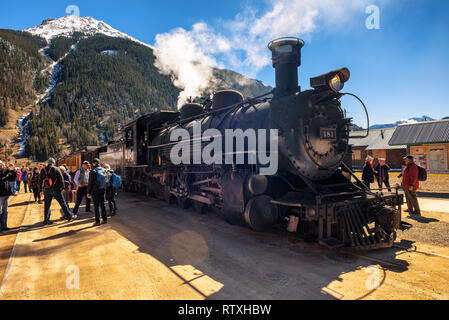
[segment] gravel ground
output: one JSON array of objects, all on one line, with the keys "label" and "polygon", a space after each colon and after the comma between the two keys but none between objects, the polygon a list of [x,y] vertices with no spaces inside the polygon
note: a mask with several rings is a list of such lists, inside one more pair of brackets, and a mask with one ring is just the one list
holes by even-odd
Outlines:
[{"label": "gravel ground", "polygon": [[[420,187],[419,191],[426,192],[449,193],[449,175],[445,175],[429,174],[426,182],[420,182]],[[390,186],[394,186],[397,184],[401,184],[402,179],[397,178],[400,172],[394,172],[390,174]],[[370,186],[374,187],[373,188],[377,187],[377,182],[376,182]],[[361,173],[357,172],[356,175],[361,179]]]},{"label": "gravel ground", "polygon": [[449,214],[423,211],[421,217],[416,217],[410,216],[406,213],[403,213],[403,221],[410,223],[414,226],[405,232],[399,232],[399,238],[438,246],[445,247],[449,247]]}]

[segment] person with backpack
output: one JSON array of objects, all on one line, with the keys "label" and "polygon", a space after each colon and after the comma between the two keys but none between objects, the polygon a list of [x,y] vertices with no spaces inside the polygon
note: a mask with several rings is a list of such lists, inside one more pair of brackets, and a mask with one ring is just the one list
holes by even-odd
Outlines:
[{"label": "person with backpack", "polygon": [[109,207],[110,211],[110,216],[112,216],[116,215],[117,210],[116,197],[118,188],[120,188],[121,184],[121,177],[116,174],[110,167],[108,164],[105,164],[104,167],[107,173],[109,182],[105,192]]},{"label": "person with backpack", "polygon": [[76,188],[76,199],[75,208],[73,209],[73,213],[76,214],[78,213],[79,207],[84,197],[86,198],[86,213],[91,212],[90,208],[91,204],[91,199],[87,197],[87,186],[88,188],[90,170],[89,167],[90,163],[88,161],[84,161],[81,168],[76,171],[74,179],[73,178]]},{"label": "person with backpack", "polygon": [[364,184],[368,189],[369,191],[370,187],[370,184],[374,182],[374,176],[375,172],[373,166],[373,157],[369,156],[368,155],[365,161],[365,164],[363,168],[362,176],[362,180]]},{"label": "person with backpack", "polygon": [[386,159],[382,158],[380,158],[379,157],[377,166],[374,168],[376,175],[377,180],[379,187],[381,190],[384,183],[387,188],[390,193],[391,189],[389,181],[389,174],[390,168],[386,163]]},{"label": "person with backpack", "polygon": [[100,225],[100,208],[101,210],[102,223],[107,224],[107,217],[105,205],[105,191],[108,185],[108,177],[106,171],[102,168],[100,164],[100,160],[96,158],[93,161],[93,168],[90,173],[87,194],[88,192],[88,197],[93,199],[94,205],[95,217],[95,221],[94,226]]},{"label": "person with backpack", "polygon": [[11,171],[6,168],[4,163],[0,160],[0,231],[6,231],[11,230],[7,226],[8,208],[8,204],[9,198],[12,194],[11,190],[11,186],[9,180],[12,174]]},{"label": "person with backpack", "polygon": [[419,204],[416,193],[419,188],[419,170],[418,166],[414,163],[414,159],[412,155],[407,155],[404,159],[406,166],[402,173],[402,187],[404,191],[406,199],[408,209],[404,211],[414,215],[421,215],[420,210]]},{"label": "person with backpack", "polygon": [[41,203],[41,198],[40,194],[41,192],[39,184],[39,180],[40,174],[38,166],[33,169],[33,173],[30,180],[30,186],[34,195],[35,203]]},{"label": "person with backpack", "polygon": [[49,225],[53,223],[50,219],[50,208],[53,198],[56,199],[59,204],[60,205],[65,217],[69,222],[77,218],[77,216],[72,214],[69,209],[67,204],[64,199],[62,194],[62,190],[64,189],[65,185],[63,176],[59,168],[55,166],[56,161],[52,157],[48,161],[48,165],[41,170],[39,181],[39,185],[43,191],[44,197],[44,225]]}]

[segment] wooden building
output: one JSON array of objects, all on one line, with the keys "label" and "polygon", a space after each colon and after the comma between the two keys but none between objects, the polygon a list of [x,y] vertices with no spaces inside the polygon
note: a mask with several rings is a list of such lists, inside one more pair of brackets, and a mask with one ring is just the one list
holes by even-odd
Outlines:
[{"label": "wooden building", "polygon": [[429,121],[412,124],[401,125],[397,127],[389,142],[392,145],[406,144],[407,148],[407,153],[413,156],[417,164],[425,168],[432,173],[449,173],[449,119],[444,120]]},{"label": "wooden building", "polygon": [[[368,137],[360,139],[350,138],[349,143],[352,147],[352,164],[354,169],[360,169],[363,167],[366,157],[369,155],[375,158],[375,164],[378,158],[382,158],[386,159],[386,163],[393,169],[402,169],[403,159],[407,154],[406,145],[390,145],[389,142],[396,128],[388,128],[386,129],[382,129],[370,130]],[[366,131],[352,131],[349,137],[354,136],[366,135]]]}]

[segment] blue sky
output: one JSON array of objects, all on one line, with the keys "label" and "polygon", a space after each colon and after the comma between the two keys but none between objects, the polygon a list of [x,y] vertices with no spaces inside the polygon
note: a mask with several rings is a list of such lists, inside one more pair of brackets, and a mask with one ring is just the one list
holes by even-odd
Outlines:
[{"label": "blue sky", "polygon": [[[449,1],[423,0],[372,0],[380,9],[380,30],[368,30],[365,26],[365,21],[368,16],[363,8],[348,12],[344,22],[334,21],[330,23],[317,19],[313,30],[304,34],[306,44],[303,50],[302,65],[299,71],[301,87],[309,88],[309,78],[346,65],[351,71],[351,78],[344,90],[356,94],[364,100],[369,110],[372,124],[393,122],[401,119],[424,115],[439,119],[449,115],[448,103],[449,61]],[[235,21],[235,16],[249,8],[255,10],[259,18],[272,9],[272,3],[265,1],[246,0],[210,1],[193,0],[189,1],[79,1],[41,1],[3,2],[0,6],[0,28],[23,29],[40,24],[44,18],[65,16],[66,6],[74,4],[80,7],[80,16],[90,16],[104,21],[119,30],[147,43],[154,44],[156,35],[169,32],[178,26],[189,31],[194,23],[205,22],[218,33],[225,29],[226,22]],[[365,125],[363,110],[349,98],[343,98],[343,104],[358,124]],[[270,85],[274,85],[274,72],[269,64],[256,72],[256,77]],[[346,5],[346,1],[335,1],[336,8]]]}]

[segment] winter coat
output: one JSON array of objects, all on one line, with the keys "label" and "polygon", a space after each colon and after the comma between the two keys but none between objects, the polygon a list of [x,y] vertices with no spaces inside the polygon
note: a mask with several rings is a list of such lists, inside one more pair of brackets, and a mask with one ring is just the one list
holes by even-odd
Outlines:
[{"label": "winter coat", "polygon": [[[62,191],[65,187],[64,180],[61,172],[59,168],[55,167],[52,165],[48,165],[48,166],[42,169],[40,173],[39,184],[41,190],[48,191],[54,191],[58,192]],[[47,187],[43,184],[47,176],[51,179],[53,183],[51,187]]]},{"label": "winter coat", "polygon": [[70,190],[71,190],[71,180],[70,176],[67,172],[62,174],[64,182],[65,188],[65,189]]},{"label": "winter coat", "polygon": [[379,163],[375,168],[377,180],[380,182],[388,182],[389,180],[389,173],[390,167],[386,164],[382,166]]},{"label": "winter coat", "polygon": [[38,171],[38,173],[34,173],[34,171],[30,180],[30,187],[31,185],[32,189],[36,189],[40,191],[41,191],[41,189],[39,185],[39,181],[40,175]]},{"label": "winter coat", "polygon": [[366,161],[364,168],[363,166],[362,180],[365,182],[373,183],[374,181],[374,170],[371,163],[367,162]]},{"label": "winter coat", "polygon": [[15,182],[17,178],[17,172],[15,171],[8,170],[10,174],[10,176],[9,174],[7,180],[11,182]]},{"label": "winter coat", "polygon": [[10,196],[11,194],[11,190],[9,186],[9,181],[11,174],[11,173],[8,169],[4,168],[5,169],[0,170],[0,196]]},{"label": "winter coat", "polygon": [[411,186],[414,190],[418,190],[419,188],[419,183],[418,176],[419,170],[416,164],[414,163],[409,163],[405,168],[403,171],[402,176],[402,186],[403,188],[409,190]]}]

